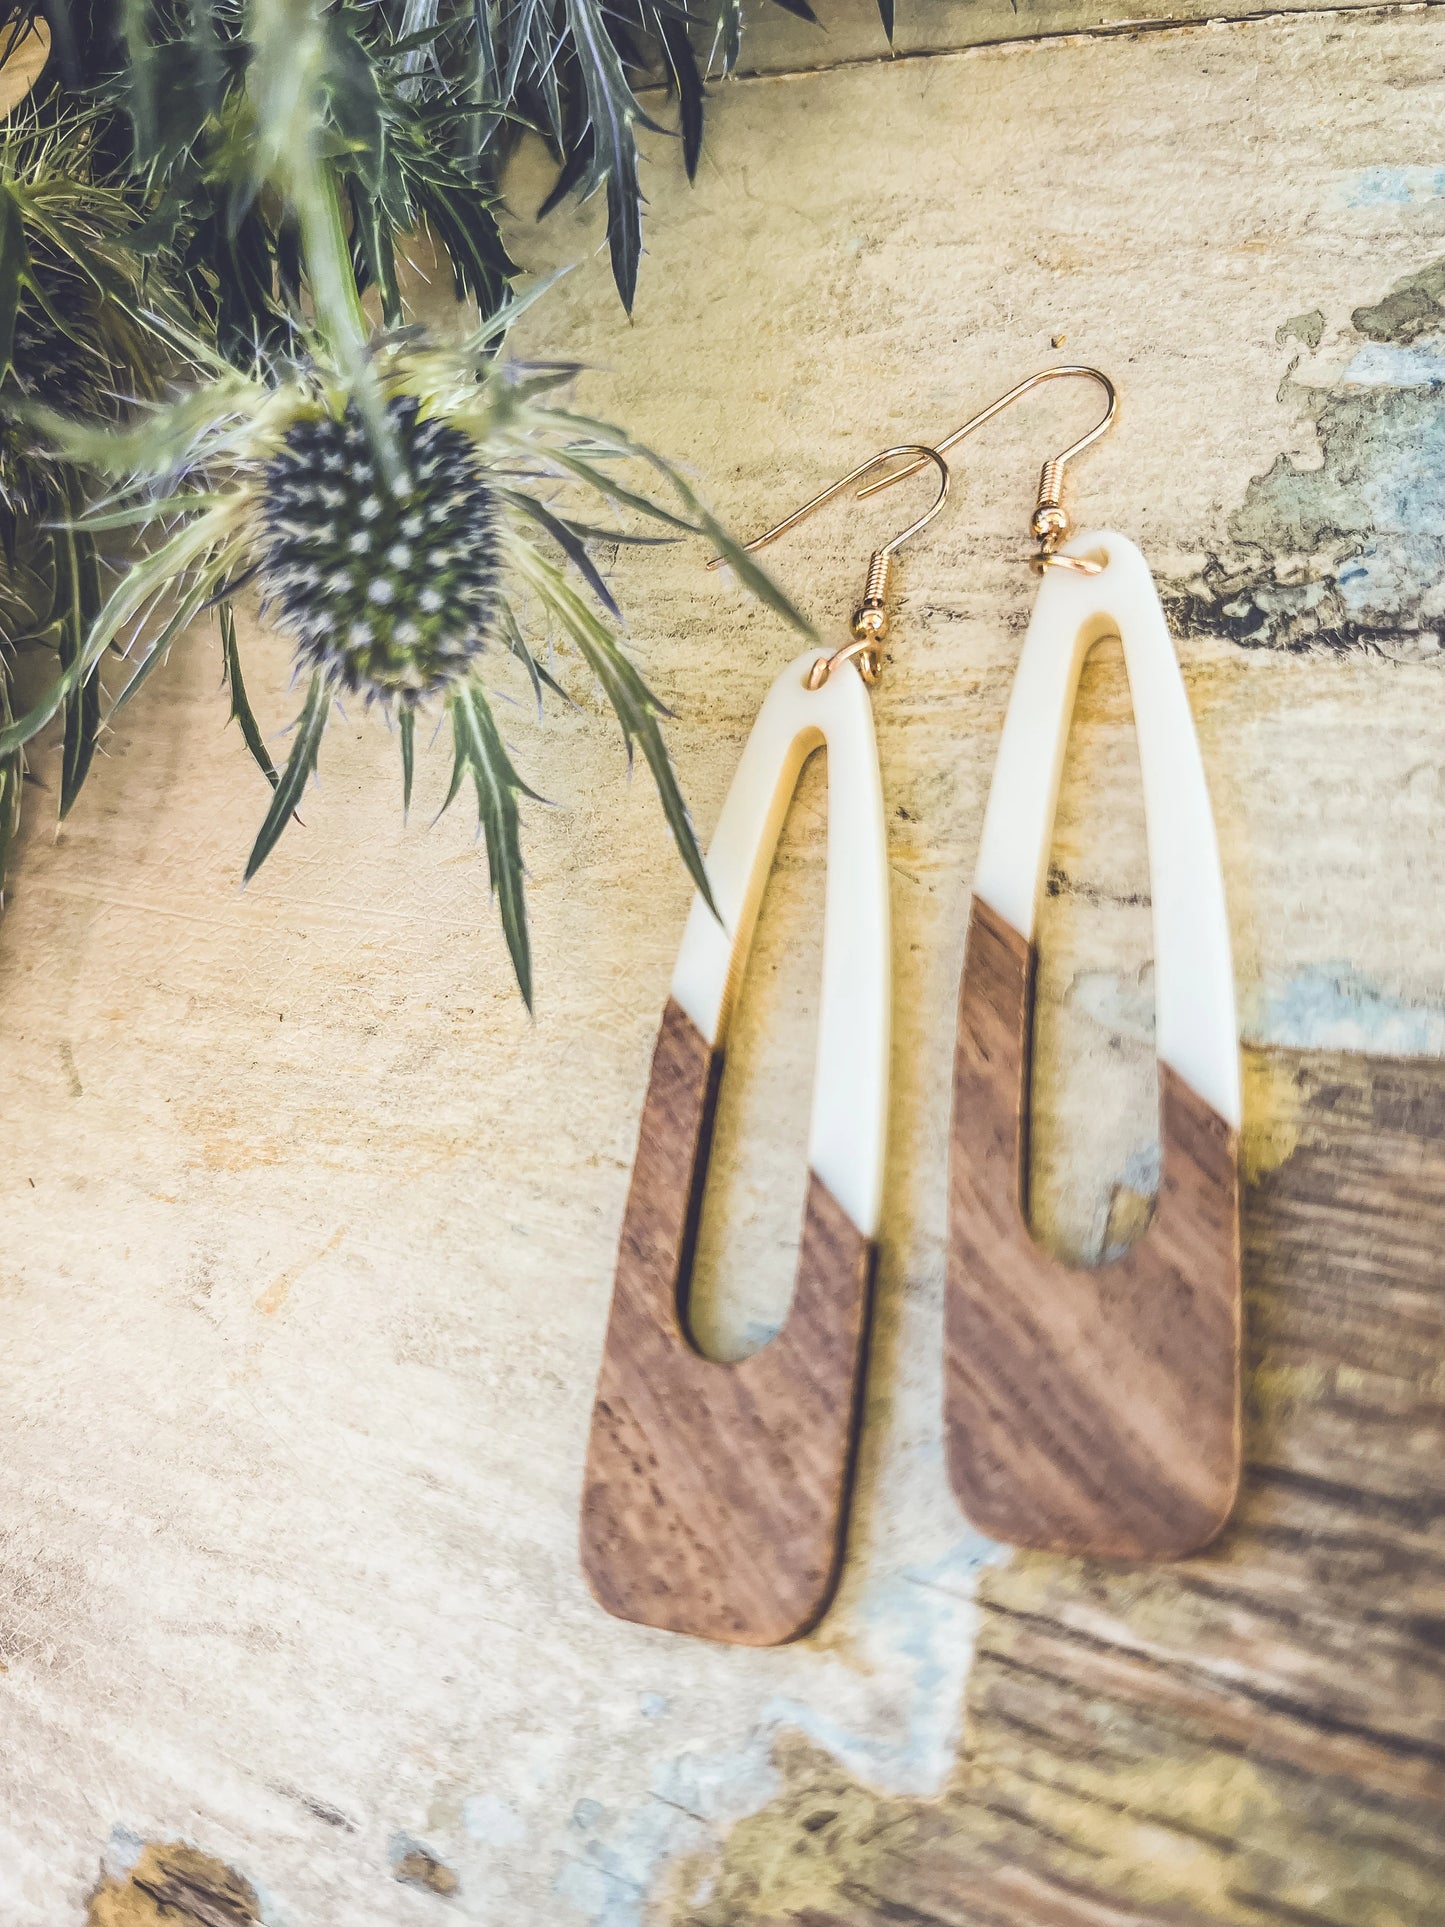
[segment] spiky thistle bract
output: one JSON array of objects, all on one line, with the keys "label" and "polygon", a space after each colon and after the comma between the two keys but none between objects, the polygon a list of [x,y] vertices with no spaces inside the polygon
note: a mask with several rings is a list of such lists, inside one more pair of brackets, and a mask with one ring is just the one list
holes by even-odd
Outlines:
[{"label": "spiky thistle bract", "polygon": [[[319,760],[333,703],[354,691],[396,719],[402,752],[404,803],[410,801],[417,713],[432,708],[450,725],[454,766],[446,806],[470,783],[507,942],[523,998],[532,1003],[519,800],[531,796],[499,728],[485,678],[499,655],[521,662],[541,710],[544,690],[566,694],[550,659],[554,646],[591,674],[618,718],[629,754],[642,751],[682,860],[705,895],[707,876],[660,726],[665,713],[617,637],[618,607],[588,552],[588,540],[645,541],[636,524],[706,537],[749,588],[802,628],[804,620],[707,511],[679,470],[611,425],[573,411],[558,395],[575,370],[511,363],[496,352],[511,312],[457,346],[433,344],[418,329],[376,339],[368,360],[369,396],[380,399],[394,469],[382,463],[348,377],[316,342],[306,359],[239,370],[211,354],[208,382],[145,411],[135,426],[106,433],[40,409],[29,415],[54,446],[110,479],[109,507],[84,519],[88,531],[120,526],[142,533],[142,550],[101,607],[79,651],[29,713],[0,730],[0,758],[29,740],[115,648],[123,645],[128,677],[109,707],[124,703],[200,613],[219,603],[232,712],[274,791],[245,868],[249,880],[281,837]],[[245,694],[229,599],[255,579],[274,623],[290,634],[305,695],[283,767],[274,767]],[[600,509],[635,526],[599,529],[583,517]]]},{"label": "spiky thistle bract", "polygon": [[[49,403],[83,410],[97,427],[120,418],[123,397],[155,393],[183,359],[165,316],[178,312],[157,266],[147,267],[128,246],[141,218],[134,196],[96,168],[94,115],[27,102],[10,112],[0,146],[0,719],[11,724],[13,655],[23,650],[53,650],[63,669],[77,660],[101,602],[99,559],[91,533],[73,524],[84,497],[82,477],[58,450],[41,448],[14,416],[15,405]],[[70,684],[65,702],[61,806],[68,809],[91,766],[99,717],[98,687],[93,673]],[[18,744],[0,757],[0,893],[20,810],[25,754]]]}]

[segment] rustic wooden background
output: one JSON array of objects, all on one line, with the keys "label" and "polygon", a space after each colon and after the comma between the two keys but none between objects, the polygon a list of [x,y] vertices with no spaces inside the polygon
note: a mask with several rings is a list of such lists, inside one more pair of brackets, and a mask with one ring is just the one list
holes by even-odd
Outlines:
[{"label": "rustic wooden background", "polygon": [[[1011,1557],[967,1530],[941,1462],[939,1315],[952,1006],[981,811],[1032,581],[1020,562],[1033,473],[1092,403],[1058,391],[997,425],[960,466],[955,507],[913,551],[877,713],[892,837],[897,1001],[892,1163],[859,1503],[841,1600],[813,1639],[773,1653],[716,1649],[608,1621],[585,1594],[574,1546],[582,1452],[638,1109],[688,893],[651,796],[594,700],[511,731],[523,772],[558,806],[527,815],[540,1002],[530,1023],[513,996],[479,854],[460,816],[425,827],[446,772],[429,761],[412,827],[400,827],[395,745],[359,714],[331,730],[306,818],[244,896],[236,884],[265,791],[225,721],[214,647],[200,636],[133,710],[63,834],[36,808],[0,938],[4,1255],[0,1278],[0,1920],[7,1926],[403,1927],[452,1917],[517,1927],[1203,1923],[1421,1927],[1442,1917],[1441,1559],[1445,744],[1440,625],[1445,619],[1445,15],[1393,4],[1191,22],[1162,0],[1119,20],[1070,1],[901,6],[896,61],[865,7],[839,3],[824,32],[760,19],[743,79],[719,91],[697,186],[657,147],[638,316],[626,325],[609,296],[596,208],[531,225],[545,170],[524,160],[513,187],[516,247],[534,266],[577,262],[521,345],[591,362],[582,395],[690,464],[735,527],[758,526],[884,442],[944,432],[1028,369],[1063,355],[1104,365],[1124,393],[1117,432],[1078,465],[1075,507],[1141,542],[1172,608],[1220,823],[1248,1051],[1250,1467],[1239,1520],[1216,1552],[1166,1572]],[[1148,909],[1137,770],[1118,654],[1102,647],[1085,678],[1045,914],[1036,1186],[1043,1232],[1061,1250],[1098,1255],[1140,1224],[1155,1175]],[[701,1326],[712,1350],[745,1351],[779,1319],[800,1219],[825,786],[812,768],[789,823],[742,1008],[705,1243]],[[614,560],[639,660],[678,714],[670,734],[701,825],[711,826],[751,713],[794,641],[681,549]],[[776,552],[778,573],[826,627],[843,621],[887,501],[863,524],[839,512]],[[272,725],[289,715],[284,646],[257,635],[252,683]]]}]

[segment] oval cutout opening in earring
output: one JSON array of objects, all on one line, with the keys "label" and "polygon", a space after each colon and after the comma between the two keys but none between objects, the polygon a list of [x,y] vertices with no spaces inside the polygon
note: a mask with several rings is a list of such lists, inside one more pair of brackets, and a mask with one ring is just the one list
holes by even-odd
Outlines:
[{"label": "oval cutout opening in earring", "polygon": [[1038,911],[1025,1211],[1031,1234],[1045,1250],[1067,1263],[1097,1265],[1119,1256],[1145,1232],[1155,1209],[1160,1167],[1159,1106],[1153,999],[1153,940],[1147,835],[1134,709],[1119,638],[1106,635],[1091,647],[1082,669],[1065,756],[1045,884]]},{"label": "oval cutout opening in earring", "polygon": [[691,1341],[706,1358],[729,1363],[758,1353],[781,1329],[793,1300],[808,1181],[807,1147],[821,984],[821,949],[827,865],[827,753],[812,752],[788,806],[732,1013],[687,1297],[679,1311]]}]

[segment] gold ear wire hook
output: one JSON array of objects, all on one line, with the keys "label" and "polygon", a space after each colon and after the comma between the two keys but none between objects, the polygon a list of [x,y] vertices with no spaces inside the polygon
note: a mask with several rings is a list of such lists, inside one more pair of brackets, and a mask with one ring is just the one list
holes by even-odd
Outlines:
[{"label": "gold ear wire hook", "polygon": [[[881,464],[912,454],[919,459],[889,480],[898,480],[932,463],[940,477],[939,493],[923,514],[871,555],[862,599],[852,614],[851,625],[853,642],[813,663],[807,677],[807,687],[817,691],[840,664],[854,658],[865,683],[875,683],[882,668],[878,645],[888,628],[886,596],[892,560],[901,546],[925,528],[941,510],[947,499],[951,479],[949,467],[937,450],[924,444],[903,444],[874,455],[758,537],[742,545],[747,552],[757,552],[791,530]],[[709,570],[719,567],[726,559],[718,555],[707,563]]]},{"label": "gold ear wire hook", "polygon": [[[1095,382],[1104,392],[1107,404],[1104,414],[1093,427],[1064,450],[1043,464],[1030,529],[1040,545],[1029,566],[1039,575],[1049,566],[1064,567],[1086,574],[1098,574],[1102,566],[1089,558],[1058,555],[1056,551],[1071,529],[1070,518],[1060,502],[1065,466],[1102,436],[1113,423],[1117,410],[1117,393],[1111,380],[1098,369],[1076,363],[1041,370],[1027,377],[935,445],[940,454],[948,451],[1025,395],[1046,382],[1067,378],[1084,378]],[[859,490],[859,499],[866,499],[917,472],[923,463],[915,462]]]}]

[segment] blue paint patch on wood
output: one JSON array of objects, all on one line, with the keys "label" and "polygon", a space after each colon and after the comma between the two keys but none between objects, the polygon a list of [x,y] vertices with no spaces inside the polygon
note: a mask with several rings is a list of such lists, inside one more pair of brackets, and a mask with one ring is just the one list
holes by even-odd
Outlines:
[{"label": "blue paint patch on wood", "polygon": [[1348,178],[1343,185],[1341,197],[1345,205],[1354,208],[1370,208],[1419,205],[1445,196],[1445,167],[1421,165],[1376,165],[1362,170]]},{"label": "blue paint patch on wood", "polygon": [[1223,635],[1243,647],[1375,654],[1396,660],[1425,661],[1441,654],[1445,620],[1445,262],[1434,262],[1350,318],[1361,345],[1337,380],[1319,389],[1287,377],[1282,394],[1302,403],[1313,416],[1322,460],[1306,468],[1285,454],[1251,484],[1228,524],[1228,537],[1197,576],[1167,597],[1176,623],[1184,633]]}]

